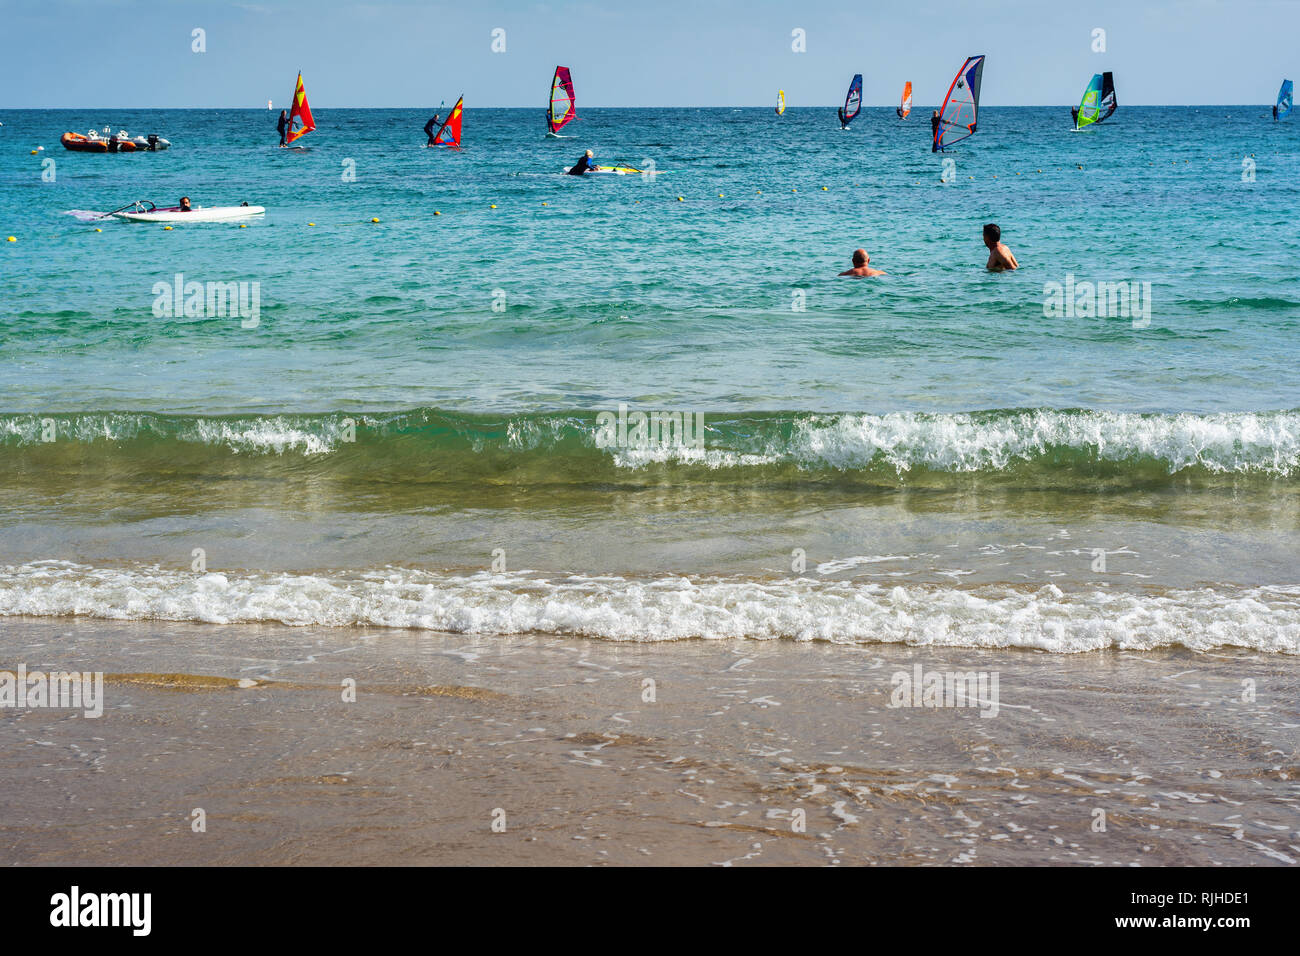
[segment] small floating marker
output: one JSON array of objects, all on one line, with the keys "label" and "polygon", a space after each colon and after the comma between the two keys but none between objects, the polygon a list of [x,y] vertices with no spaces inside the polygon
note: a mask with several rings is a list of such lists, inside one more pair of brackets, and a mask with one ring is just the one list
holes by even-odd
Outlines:
[{"label": "small floating marker", "polygon": [[1077,164],[1077,167],[1075,168],[1082,170],[1083,168],[1082,164]]},{"label": "small floating marker", "polygon": [[542,202],[541,205],[546,206],[549,204],[546,202]]},{"label": "small floating marker", "polygon": [[972,176],[968,176],[969,181],[970,180],[973,180],[974,177]]},{"label": "small floating marker", "polygon": [[33,149],[32,151],[31,149],[31,155],[36,155],[38,151],[37,149]]},{"label": "small floating marker", "polygon": [[1043,171],[1041,169],[1037,169],[1037,172],[1040,173]]},{"label": "small floating marker", "polygon": [[11,242],[15,242],[17,241],[16,237],[12,236],[8,236],[6,241]]},{"label": "small floating marker", "polygon": [[309,222],[306,224],[310,227],[314,227],[316,224],[313,222]]},{"label": "small floating marker", "polygon": [[678,196],[676,201],[682,202],[684,201],[684,197],[680,196]]},{"label": "small floating marker", "polygon": [[434,213],[435,216],[439,216],[441,215],[440,211],[435,210]]},{"label": "small floating marker", "polygon": [[498,208],[496,204],[491,204],[489,208],[494,209]]},{"label": "small floating marker", "polygon": [[792,188],[792,192],[798,193],[797,192],[797,188]]},{"label": "small floating marker", "polygon": [[824,186],[820,188],[822,188],[822,191],[828,191],[828,187]]},{"label": "small floating marker", "polygon": [[372,218],[370,221],[373,223],[378,223],[381,221],[377,218]]},{"label": "small floating marker", "polygon": [[94,231],[97,232],[102,232],[102,229],[100,228],[95,228]]},{"label": "small floating marker", "polygon": [[162,227],[166,231],[172,230],[173,227],[169,225]]},{"label": "small floating marker", "polygon": [[725,198],[723,193],[720,193],[718,194],[719,198]]}]

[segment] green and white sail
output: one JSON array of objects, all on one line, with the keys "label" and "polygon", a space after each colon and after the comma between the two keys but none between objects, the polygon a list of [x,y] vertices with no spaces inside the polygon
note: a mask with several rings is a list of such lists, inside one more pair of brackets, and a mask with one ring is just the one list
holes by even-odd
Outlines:
[{"label": "green and white sail", "polygon": [[1082,129],[1096,122],[1101,118],[1102,112],[1101,99],[1102,95],[1103,79],[1102,74],[1094,74],[1084,92],[1078,111],[1076,129]]}]

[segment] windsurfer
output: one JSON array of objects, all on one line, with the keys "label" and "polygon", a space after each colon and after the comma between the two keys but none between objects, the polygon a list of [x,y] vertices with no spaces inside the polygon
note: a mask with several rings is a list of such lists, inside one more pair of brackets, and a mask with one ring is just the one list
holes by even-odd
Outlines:
[{"label": "windsurfer", "polygon": [[903,119],[903,111],[901,106],[896,107],[896,114],[898,118]]},{"label": "windsurfer", "polygon": [[839,274],[840,277],[871,277],[885,275],[884,271],[874,269],[869,266],[869,254],[863,249],[856,249],[852,256],[853,268]]},{"label": "windsurfer", "polygon": [[425,124],[424,129],[428,140],[426,146],[434,146],[436,133],[441,126],[440,115],[435,113],[433,117]]},{"label": "windsurfer", "polygon": [[569,175],[582,176],[591,166],[590,160],[594,157],[594,153],[591,149],[587,149],[584,154],[568,171]]},{"label": "windsurfer", "polygon": [[1276,104],[1272,108],[1272,112],[1273,120],[1276,121],[1278,120],[1278,108]]},{"label": "windsurfer", "polygon": [[843,108],[837,108],[837,116],[841,125],[841,129],[847,128],[846,124],[845,115]]},{"label": "windsurfer", "polygon": [[983,226],[983,240],[990,253],[986,266],[989,271],[997,272],[1014,270],[1018,269],[1018,262],[1007,246],[1000,241],[1000,227],[992,222]]},{"label": "windsurfer", "polygon": [[1079,115],[1079,111],[1077,107],[1071,107],[1072,118],[1075,129],[1078,129],[1079,125],[1078,120]]},{"label": "windsurfer", "polygon": [[286,141],[286,137],[290,124],[287,111],[282,110],[279,117],[277,126],[280,138],[279,146],[283,147],[287,145]]},{"label": "windsurfer", "polygon": [[940,123],[940,114],[938,110],[934,110],[931,118],[932,136],[932,152],[938,152],[938,130]]}]

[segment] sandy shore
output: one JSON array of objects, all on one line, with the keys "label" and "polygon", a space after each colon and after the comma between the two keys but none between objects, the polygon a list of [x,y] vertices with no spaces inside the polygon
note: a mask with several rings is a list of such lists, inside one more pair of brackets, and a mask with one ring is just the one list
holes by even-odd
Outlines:
[{"label": "sandy shore", "polygon": [[[1242,652],[1105,652],[1078,654],[734,641],[627,644],[556,637],[476,638],[418,631],[170,624],[12,618],[0,620],[0,669],[104,671],[103,717],[56,709],[0,709],[0,757],[7,771],[0,797],[0,864],[1082,864],[1086,865],[1293,864],[1300,861],[1300,682],[1292,659]],[[923,676],[974,671],[997,679],[996,700],[965,707],[891,707],[896,675],[919,666]],[[207,832],[191,827],[195,808],[202,808]],[[342,699],[355,680],[355,703]]]}]

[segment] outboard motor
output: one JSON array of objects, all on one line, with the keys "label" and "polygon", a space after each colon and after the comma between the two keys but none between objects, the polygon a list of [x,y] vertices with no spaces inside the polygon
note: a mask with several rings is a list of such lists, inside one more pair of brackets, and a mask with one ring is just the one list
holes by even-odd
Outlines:
[{"label": "outboard motor", "polygon": [[149,150],[156,151],[159,138],[157,134],[148,134],[147,139]]}]

